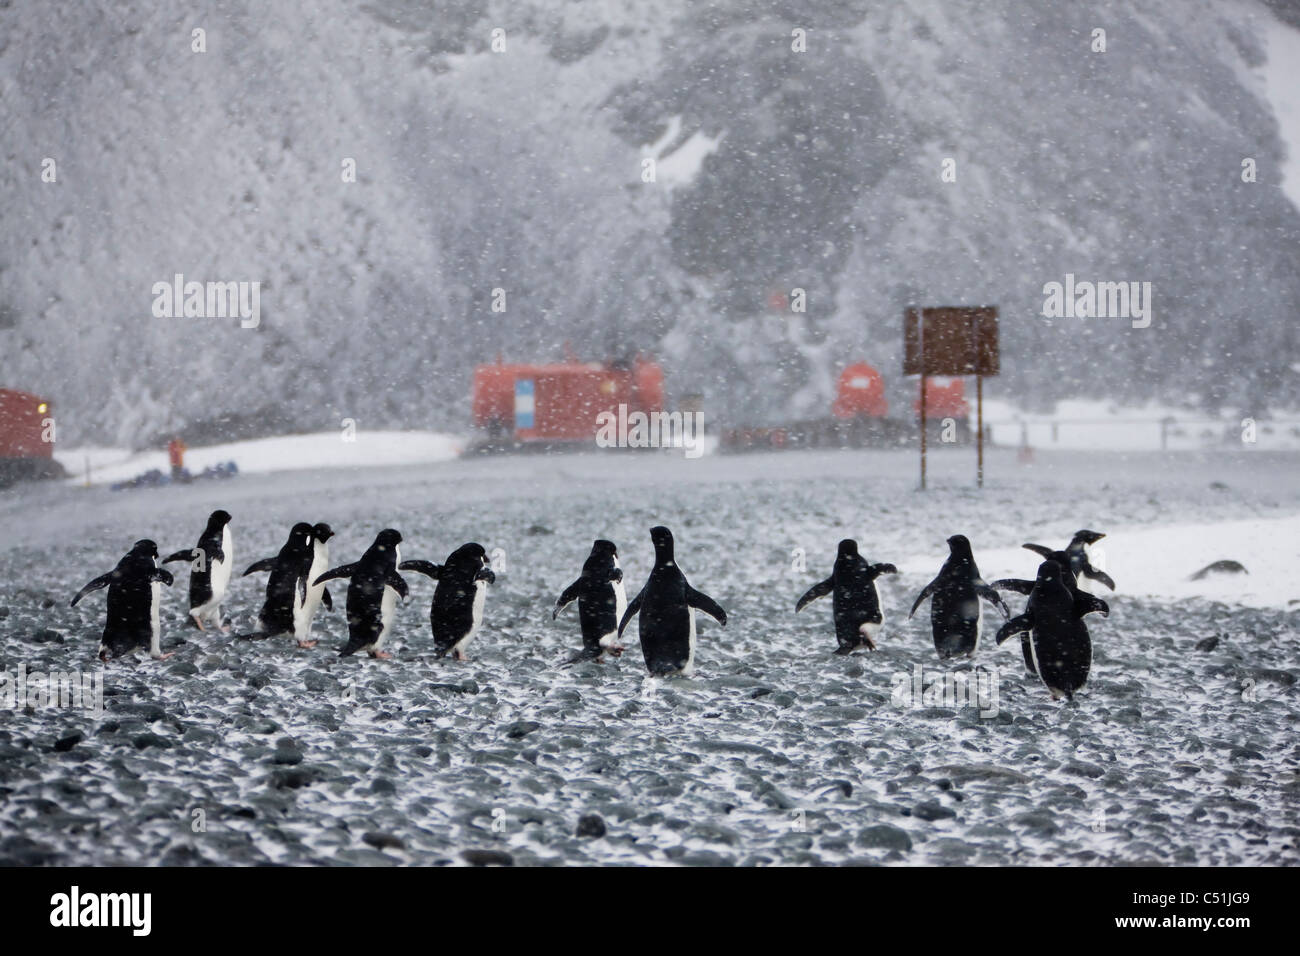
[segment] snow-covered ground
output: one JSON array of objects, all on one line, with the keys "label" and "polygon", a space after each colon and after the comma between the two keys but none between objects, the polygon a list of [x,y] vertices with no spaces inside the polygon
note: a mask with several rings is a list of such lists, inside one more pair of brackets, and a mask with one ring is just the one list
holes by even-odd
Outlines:
[{"label": "snow-covered ground", "polygon": [[[1300,598],[1296,569],[1300,567],[1300,516],[1213,522],[1180,523],[1150,527],[1112,527],[1105,530],[1108,536],[1091,549],[1093,566],[1107,571],[1116,582],[1118,594],[1172,601],[1203,599],[1257,607],[1286,608]],[[1041,558],[1027,549],[993,548],[975,555],[984,579],[1014,578],[1033,579]],[[1076,528],[1065,531],[1059,522],[1047,527],[1027,529],[1025,541],[1063,549]],[[1247,574],[1213,573],[1193,582],[1190,577],[1212,563],[1227,559],[1244,565]],[[900,570],[922,574],[936,570],[932,553],[911,558],[899,564]],[[1093,589],[1104,598],[1111,597],[1104,585]]]},{"label": "snow-covered ground", "polygon": [[[873,451],[681,456],[624,453],[458,459],[426,465],[278,472],[122,494],[45,482],[0,495],[0,666],[103,675],[103,714],[47,706],[5,714],[0,730],[0,863],[465,863],[489,851],[523,863],[1293,864],[1300,862],[1295,727],[1300,715],[1300,609],[1278,609],[1276,598],[1300,598],[1300,581],[1278,582],[1267,563],[1286,560],[1300,510],[1297,456],[1265,452],[1096,453],[1045,450],[1024,464],[1013,449],[990,450],[984,491],[974,489],[970,448],[935,451],[929,492],[917,492],[915,452]],[[335,656],[346,635],[341,588],[315,625],[319,647],[301,651],[289,641],[242,642],[185,627],[186,570],[164,591],[163,644],[175,657],[99,667],[94,657],[105,606],[98,592],[70,610],[67,598],[146,534],[167,551],[191,546],[214,507],[231,511],[236,568],[276,552],[293,521],[330,521],[332,564],[353,561],[384,526],[403,532],[403,557],[438,561],[463,541],[481,541],[498,564],[481,632],[466,663],[432,659],[428,617],[431,583],[411,574],[386,662]],[[1056,703],[1020,665],[1018,647],[983,645],[976,660],[997,695],[976,707],[945,699],[900,706],[897,688],[970,676],[969,665],[936,658],[925,612],[906,620],[912,601],[944,559],[948,534],[967,533],[985,574],[1033,572],[1023,541],[1062,543],[1080,526],[1107,532],[1108,566],[1118,582],[1108,619],[1089,619],[1096,657],[1089,685],[1071,704]],[[694,679],[647,681],[633,623],[620,659],[562,667],[579,643],[575,614],[549,614],[597,536],[615,540],[632,592],[651,570],[650,525],[673,528],[684,573],[729,612],[726,629],[701,621]],[[856,536],[869,559],[904,565],[880,584],[886,621],[877,653],[835,657],[829,601],[792,613],[797,596],[828,573],[842,536]],[[1246,564],[1260,607],[1229,600],[1218,582],[1182,583],[1204,563],[1227,557]],[[264,576],[235,577],[225,607],[237,630],[248,629],[263,597]],[[595,813],[606,835],[577,835],[578,819]],[[206,813],[206,832],[190,828],[196,808]],[[1199,550],[1208,530],[1222,546]]]},{"label": "snow-covered ground", "polygon": [[[240,472],[250,474],[321,468],[351,468],[423,464],[446,461],[459,456],[466,443],[462,437],[424,431],[356,431],[346,438],[342,430],[310,434],[281,436],[191,448],[184,455],[185,467],[194,475],[208,467],[234,461]],[[72,476],[71,483],[86,484],[88,467],[90,484],[111,484],[133,478],[152,469],[170,472],[166,450],[135,452],[125,449],[90,447],[56,451],[55,457]]]}]

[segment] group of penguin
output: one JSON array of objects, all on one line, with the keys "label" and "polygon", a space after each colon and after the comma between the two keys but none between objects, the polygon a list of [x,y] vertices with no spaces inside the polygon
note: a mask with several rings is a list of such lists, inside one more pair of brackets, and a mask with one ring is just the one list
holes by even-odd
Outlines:
[{"label": "group of penguin", "polygon": [[[302,649],[316,646],[310,631],[319,606],[334,607],[326,583],[348,578],[346,613],[349,635],[339,657],[363,651],[375,659],[392,657],[383,647],[393,625],[397,599],[409,597],[409,587],[399,571],[416,571],[437,581],[429,614],[436,658],[463,659],[482,622],[487,586],[496,580],[484,547],[472,542],[459,547],[441,564],[400,558],[401,533],[385,528],[355,563],[329,568],[329,540],[334,533],[328,524],[299,522],[275,557],[255,561],[243,574],[270,572],[256,630],[236,637],[255,640],[290,635]],[[1007,619],[994,637],[998,646],[1019,633],[1026,667],[1040,678],[1054,698],[1069,697],[1085,685],[1093,658],[1085,615],[1110,612],[1107,604],[1088,591],[1089,580],[1116,587],[1108,575],[1092,566],[1087,548],[1105,535],[1081,529],[1063,550],[1025,544],[1043,558],[1035,580],[1007,579],[984,583],[965,535],[949,537],[950,555],[936,577],[918,594],[908,618],[929,598],[933,639],[940,659],[975,656],[983,628],[982,598],[998,607]],[[552,620],[576,600],[584,647],[568,664],[622,653],[622,633],[635,615],[645,664],[651,676],[692,675],[695,663],[697,610],[726,626],[727,614],[712,598],[692,587],[676,563],[672,531],[661,525],[650,530],[656,562],[642,590],[628,602],[614,542],[596,539],[579,577],[556,599]],[[89,592],[108,587],[107,614],[99,655],[102,661],[147,649],[158,660],[172,655],[160,652],[160,586],[173,584],[173,576],[158,564],[159,551],[152,540],[142,539],[108,572],[87,583],[70,602],[73,607]],[[813,586],[796,602],[795,613],[817,599],[831,594],[838,655],[873,649],[884,620],[875,579],[898,571],[892,564],[871,564],[859,554],[856,540],[841,540],[831,576]],[[220,612],[232,575],[231,514],[219,509],[211,514],[195,548],[170,553],[161,563],[190,562],[189,617],[196,629],[230,631]],[[1028,595],[1023,613],[1013,618],[998,590]]]}]

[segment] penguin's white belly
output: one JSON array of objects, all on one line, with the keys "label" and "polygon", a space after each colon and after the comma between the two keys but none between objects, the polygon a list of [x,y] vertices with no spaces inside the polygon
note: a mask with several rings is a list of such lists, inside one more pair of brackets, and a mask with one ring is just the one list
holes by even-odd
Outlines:
[{"label": "penguin's white belly", "polygon": [[618,635],[617,627],[626,611],[627,604],[625,588],[621,581],[614,581],[612,585],[615,601],[615,625],[614,629],[600,638],[600,645],[607,647],[617,643]]},{"label": "penguin's white belly", "polygon": [[975,641],[969,656],[973,657],[978,650],[982,634],[984,621],[984,606],[982,600],[977,598],[978,611],[975,632]]},{"label": "penguin's white belly", "polygon": [[478,579],[475,583],[475,591],[471,611],[471,627],[464,637],[453,646],[453,651],[459,651],[463,653],[475,637],[482,623],[487,587],[487,581]]},{"label": "penguin's white belly", "polygon": [[696,648],[696,613],[694,608],[688,607],[689,625],[688,648],[688,657],[685,665],[680,672],[681,676],[686,677],[692,676],[694,672],[694,664]]},{"label": "penguin's white belly", "polygon": [[397,591],[385,585],[381,599],[380,608],[381,629],[377,638],[371,646],[371,650],[380,651],[392,627],[395,617],[395,610],[399,595]]},{"label": "penguin's white belly", "polygon": [[873,622],[863,622],[859,628],[860,634],[870,639],[874,643],[875,639],[882,629],[882,624]]},{"label": "penguin's white belly", "polygon": [[318,544],[313,550],[313,558],[308,575],[307,597],[302,609],[302,620],[300,625],[295,617],[295,630],[301,639],[309,639],[315,615],[322,601],[326,585],[314,585],[315,580],[328,569],[328,546]]},{"label": "penguin's white belly", "polygon": [[160,620],[161,582],[153,581],[150,586],[151,590],[151,654],[156,657],[161,654],[160,645]]}]

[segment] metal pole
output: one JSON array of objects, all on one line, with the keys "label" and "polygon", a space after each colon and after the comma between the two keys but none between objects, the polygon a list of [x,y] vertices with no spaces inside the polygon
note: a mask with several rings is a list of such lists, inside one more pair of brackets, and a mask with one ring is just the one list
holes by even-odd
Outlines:
[{"label": "metal pole", "polygon": [[984,472],[983,457],[984,439],[982,409],[982,375],[977,373],[977,421],[978,425],[977,464],[977,486],[982,489]]}]

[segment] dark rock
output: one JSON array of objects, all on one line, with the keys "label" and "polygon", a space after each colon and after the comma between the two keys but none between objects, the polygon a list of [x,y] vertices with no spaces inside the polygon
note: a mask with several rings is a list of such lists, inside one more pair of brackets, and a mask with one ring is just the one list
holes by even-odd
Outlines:
[{"label": "dark rock", "polygon": [[405,842],[394,835],[377,831],[367,831],[362,838],[363,842],[379,850],[390,849],[405,849]]},{"label": "dark rock", "polygon": [[864,847],[901,851],[906,852],[912,850],[912,840],[905,830],[888,824],[877,824],[864,829],[857,835],[857,842]]},{"label": "dark rock", "polygon": [[607,828],[605,822],[599,814],[591,813],[583,816],[579,819],[576,830],[576,836],[583,837],[599,838],[606,836]]},{"label": "dark rock", "polygon": [[54,746],[55,751],[60,752],[65,752],[69,751],[80,742],[84,739],[84,734],[79,731],[73,731],[55,741]]},{"label": "dark rock", "polygon": [[1190,576],[1189,580],[1196,581],[1202,580],[1211,574],[1249,574],[1246,568],[1237,561],[1229,559],[1224,559],[1213,562]]},{"label": "dark rock", "polygon": [[504,851],[485,849],[466,849],[460,854],[464,860],[474,866],[490,866],[494,865],[505,866],[514,866],[514,860],[511,854]]},{"label": "dark rock", "polygon": [[1203,652],[1209,652],[1214,650],[1220,643],[1220,638],[1217,636],[1211,636],[1198,641],[1195,645],[1195,650]]},{"label": "dark rock", "polygon": [[521,739],[531,733],[540,728],[540,723],[533,721],[517,721],[509,726],[506,731],[506,736],[511,739]]},{"label": "dark rock", "polygon": [[955,818],[955,812],[933,801],[918,804],[912,808],[912,814],[921,820],[932,821]]}]

